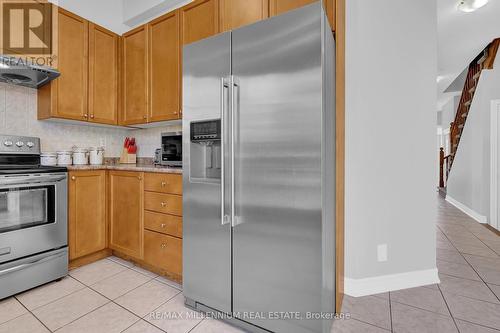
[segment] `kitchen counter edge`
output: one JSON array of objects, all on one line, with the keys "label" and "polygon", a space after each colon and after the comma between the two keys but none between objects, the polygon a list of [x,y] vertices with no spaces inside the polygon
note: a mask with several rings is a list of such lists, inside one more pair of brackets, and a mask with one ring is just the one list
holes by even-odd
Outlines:
[{"label": "kitchen counter edge", "polygon": [[74,171],[97,170],[108,170],[125,171],[146,172],[163,173],[182,174],[182,168],[168,167],[158,167],[150,165],[145,165],[129,164],[131,165],[123,164],[118,164],[116,165],[75,165],[67,166],[68,171]]}]

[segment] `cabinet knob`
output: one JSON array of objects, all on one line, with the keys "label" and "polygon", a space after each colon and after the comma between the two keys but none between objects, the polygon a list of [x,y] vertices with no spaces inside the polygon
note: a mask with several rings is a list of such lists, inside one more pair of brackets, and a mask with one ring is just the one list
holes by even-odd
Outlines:
[{"label": "cabinet knob", "polygon": [[88,118],[88,114],[84,114],[83,117],[84,118]]},{"label": "cabinet knob", "polygon": [[165,202],[161,202],[161,206],[164,207],[168,204]]},{"label": "cabinet knob", "polygon": [[73,176],[72,175],[71,180],[76,180],[76,178],[77,177]]},{"label": "cabinet knob", "polygon": [[140,176],[136,177],[139,179],[137,180],[142,180],[142,177]]},{"label": "cabinet knob", "polygon": [[161,228],[165,228],[166,224],[162,223],[161,226]]},{"label": "cabinet knob", "polygon": [[162,187],[166,186],[168,184],[164,181],[162,181],[161,184]]},{"label": "cabinet knob", "polygon": [[92,113],[90,116],[91,119],[94,119],[94,115]]},{"label": "cabinet knob", "polygon": [[179,113],[176,111],[174,111],[173,114],[176,115]]},{"label": "cabinet knob", "polygon": [[147,119],[147,116],[145,115],[144,114],[143,119]]},{"label": "cabinet knob", "polygon": [[161,246],[161,248],[166,248],[166,243],[162,243]]}]

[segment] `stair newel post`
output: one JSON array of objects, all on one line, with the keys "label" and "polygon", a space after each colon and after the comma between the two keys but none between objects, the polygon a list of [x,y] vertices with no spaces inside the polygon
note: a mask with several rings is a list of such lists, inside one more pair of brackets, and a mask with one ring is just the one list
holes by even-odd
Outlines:
[{"label": "stair newel post", "polygon": [[454,130],[454,122],[451,122],[450,125],[450,153],[453,153],[454,151],[454,139],[455,135]]},{"label": "stair newel post", "polygon": [[444,169],[445,155],[444,148],[442,147],[440,148],[439,157],[440,162],[439,171],[439,186],[440,188],[444,188]]}]

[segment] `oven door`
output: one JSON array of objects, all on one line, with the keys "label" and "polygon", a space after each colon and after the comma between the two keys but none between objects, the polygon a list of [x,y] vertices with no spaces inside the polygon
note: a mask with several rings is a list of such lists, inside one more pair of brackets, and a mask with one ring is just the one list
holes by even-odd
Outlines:
[{"label": "oven door", "polygon": [[67,242],[67,173],[11,175],[0,177],[0,263],[66,246]]}]

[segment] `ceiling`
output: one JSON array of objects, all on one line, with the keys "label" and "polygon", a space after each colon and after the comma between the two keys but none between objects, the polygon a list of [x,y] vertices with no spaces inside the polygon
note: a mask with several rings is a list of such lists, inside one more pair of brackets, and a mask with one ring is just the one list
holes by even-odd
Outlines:
[{"label": "ceiling", "polygon": [[194,0],[48,0],[61,7],[66,9],[119,34],[122,34],[141,24],[145,23],[161,15],[190,2]]},{"label": "ceiling", "polygon": [[437,0],[438,18],[438,76],[437,80],[438,92],[438,111],[455,93],[443,93],[448,87],[463,71],[468,65],[485,47],[490,42],[495,38],[500,37],[500,1],[496,0],[492,0],[484,7],[472,13],[464,13],[457,10],[458,0]]}]

